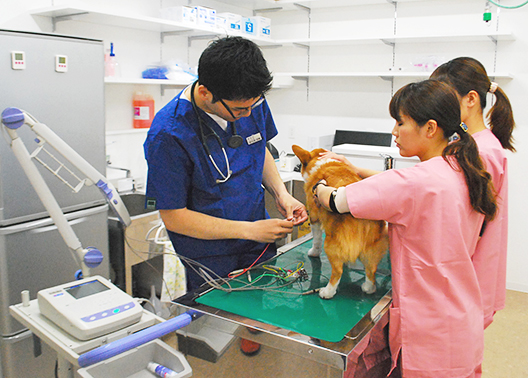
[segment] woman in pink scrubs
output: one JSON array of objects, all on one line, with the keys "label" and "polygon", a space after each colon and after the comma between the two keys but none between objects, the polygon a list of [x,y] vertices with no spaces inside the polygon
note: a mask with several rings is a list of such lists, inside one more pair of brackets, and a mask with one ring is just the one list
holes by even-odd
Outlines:
[{"label": "woman in pink scrubs", "polygon": [[[390,103],[390,113],[397,121],[392,133],[403,157],[418,156],[421,162],[410,168],[386,171],[339,189],[321,185],[316,186],[315,194],[323,207],[342,213],[347,212],[358,218],[385,220],[389,223],[390,251],[392,270],[393,300],[390,311],[389,340],[394,369],[397,363],[403,377],[458,378],[476,377],[483,357],[483,322],[480,289],[472,259],[484,220],[492,219],[497,209],[490,175],[484,170],[475,141],[467,132],[467,127],[460,122],[460,109],[455,91],[447,85],[438,81],[428,80],[405,86],[396,93]],[[450,143],[450,137],[459,136],[458,141]]]},{"label": "woman in pink scrubs", "polygon": [[[491,82],[483,65],[475,59],[466,57],[461,57],[452,60],[438,67],[431,75],[431,79],[443,81],[453,87],[457,92],[461,108],[461,119],[468,127],[468,131],[474,138],[478,146],[480,155],[484,162],[486,170],[491,174],[497,195],[498,211],[494,220],[486,224],[485,230],[477,244],[477,248],[473,257],[473,261],[481,289],[484,313],[484,327],[489,326],[493,320],[494,314],[505,306],[506,282],[506,268],[508,221],[508,189],[506,149],[514,152],[512,133],[515,125],[511,105],[507,96],[497,83]],[[487,116],[490,128],[487,127],[483,113],[487,102],[487,92],[494,96],[495,101]]]}]

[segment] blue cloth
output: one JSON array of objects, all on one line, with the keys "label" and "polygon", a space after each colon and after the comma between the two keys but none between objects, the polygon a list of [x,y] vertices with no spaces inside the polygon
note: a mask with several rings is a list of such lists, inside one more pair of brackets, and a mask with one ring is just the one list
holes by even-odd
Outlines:
[{"label": "blue cloth", "polygon": [[[228,147],[227,142],[232,133],[231,126],[224,130],[202,110],[198,109],[203,120],[214,129],[221,139],[228,156],[232,176],[224,184],[215,181],[222,178],[211,162],[201,142],[198,119],[189,100],[180,99],[181,93],[156,114],[144,145],[146,159],[148,163],[147,200],[155,199],[157,209],[176,209],[185,208],[220,218],[241,221],[253,221],[267,218],[264,201],[264,189],[262,185],[262,178],[267,142],[278,133],[267,102],[253,110],[250,116],[236,121],[237,132],[244,140],[243,145],[235,149]],[[229,239],[217,240],[204,240],[168,232],[177,253],[195,259],[207,257],[235,255],[264,250],[265,244],[244,240]],[[216,164],[223,173],[227,173],[226,161],[220,146],[214,137],[209,137],[207,143]],[[262,140],[249,144],[245,139],[259,134]],[[222,276],[230,272],[216,272]],[[204,133],[208,133],[207,126]]]}]

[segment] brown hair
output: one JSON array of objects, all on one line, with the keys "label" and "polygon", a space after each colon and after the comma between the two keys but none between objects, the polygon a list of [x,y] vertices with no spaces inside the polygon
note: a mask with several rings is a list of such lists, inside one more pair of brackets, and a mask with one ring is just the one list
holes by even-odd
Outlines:
[{"label": "brown hair", "polygon": [[[438,126],[442,129],[444,138],[448,139],[456,134],[460,137],[456,142],[448,144],[442,153],[443,157],[453,169],[459,169],[463,172],[469,193],[470,201],[473,209],[485,215],[488,220],[493,219],[497,208],[491,176],[485,169],[479,154],[477,145],[473,138],[462,127],[460,119],[460,105],[454,89],[445,83],[434,80],[426,80],[421,82],[408,84],[397,91],[390,103],[389,109],[392,117],[401,123],[401,116],[405,115],[413,119],[419,127],[423,127],[429,120],[435,120]],[[450,156],[455,157],[459,168],[455,167]]]},{"label": "brown hair", "polygon": [[[484,67],[480,62],[473,58],[467,57],[459,57],[441,65],[434,71],[430,77],[431,79],[443,81],[455,88],[459,95],[463,97],[473,90],[479,94],[481,110],[486,108],[486,95],[489,91],[491,86],[491,82]],[[512,133],[515,126],[511,104],[507,96],[501,88],[498,86],[494,92],[496,99],[495,103],[489,111],[487,115],[490,125],[490,129],[500,142],[503,148],[515,152]]]}]

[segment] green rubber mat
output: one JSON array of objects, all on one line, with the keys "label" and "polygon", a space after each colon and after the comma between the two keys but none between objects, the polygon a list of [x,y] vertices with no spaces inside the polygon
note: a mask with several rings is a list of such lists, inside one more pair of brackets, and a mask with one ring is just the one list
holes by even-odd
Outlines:
[{"label": "green rubber mat", "polygon": [[[324,252],[319,259],[306,256],[313,243],[311,239],[285,253],[268,261],[262,265],[279,267],[294,271],[302,262],[309,278],[302,282],[291,283],[291,279],[278,279],[264,274],[270,270],[259,267],[251,270],[252,284],[257,289],[228,292],[215,289],[197,298],[196,302],[308,336],[330,342],[339,342],[374,306],[391,288],[390,269],[386,255],[378,267],[376,293],[369,295],[362,292],[361,285],[365,279],[363,271],[350,269],[345,266],[343,275],[336,295],[330,300],[321,299],[318,294],[300,295],[301,292],[326,286],[331,274],[331,268]],[[239,288],[248,286],[247,273],[230,282],[231,286]]]}]

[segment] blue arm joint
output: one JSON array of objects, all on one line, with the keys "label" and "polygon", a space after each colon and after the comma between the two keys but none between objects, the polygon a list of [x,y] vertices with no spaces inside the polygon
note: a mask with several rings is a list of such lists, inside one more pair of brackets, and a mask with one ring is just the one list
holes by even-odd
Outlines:
[{"label": "blue arm joint", "polygon": [[190,310],[178,316],[140,331],[136,333],[103,346],[99,347],[79,356],[78,361],[80,367],[86,367],[115,356],[126,351],[141,345],[184,327],[191,323],[191,321],[203,315],[193,310]]}]

